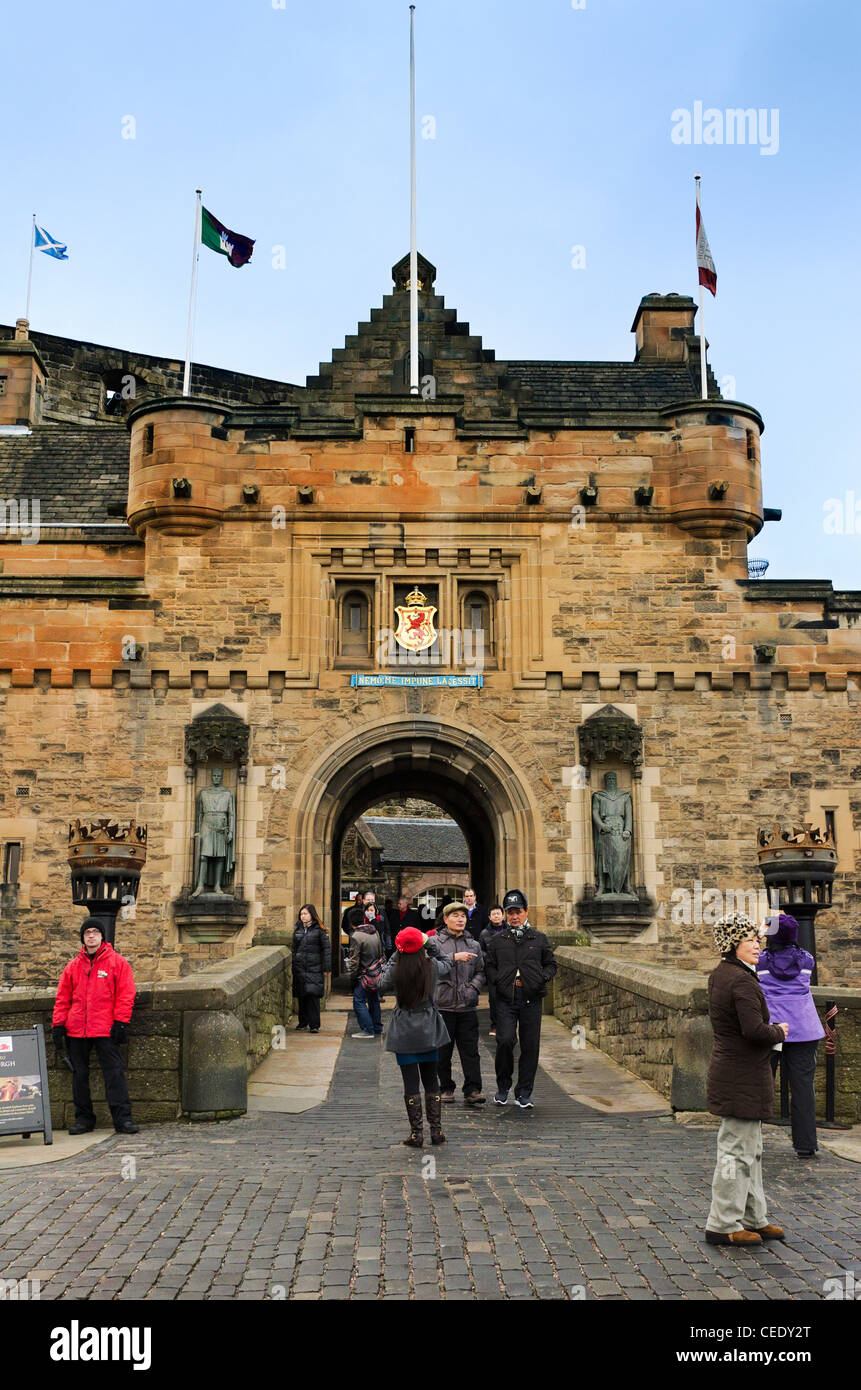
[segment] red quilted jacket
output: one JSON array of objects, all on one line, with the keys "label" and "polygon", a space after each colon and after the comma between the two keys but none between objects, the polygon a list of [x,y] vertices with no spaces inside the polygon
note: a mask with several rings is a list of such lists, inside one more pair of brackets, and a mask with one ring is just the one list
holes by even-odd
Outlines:
[{"label": "red quilted jacket", "polygon": [[136,992],[131,966],[109,943],[103,942],[93,957],[89,957],[85,948],[65,967],[59,982],[52,1019],[52,1025],[64,1024],[70,1037],[104,1037],[109,1035],[114,1021],[130,1022]]}]

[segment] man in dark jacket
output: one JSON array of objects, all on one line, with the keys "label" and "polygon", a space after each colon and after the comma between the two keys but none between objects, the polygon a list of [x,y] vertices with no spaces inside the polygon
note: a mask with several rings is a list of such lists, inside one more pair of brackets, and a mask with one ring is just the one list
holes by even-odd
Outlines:
[{"label": "man in dark jacket", "polygon": [[452,902],[444,908],[444,925],[437,933],[435,940],[442,952],[452,963],[452,970],[438,983],[435,1000],[449,1034],[450,1042],[440,1047],[438,1069],[442,1101],[454,1102],[455,1085],[451,1073],[453,1050],[456,1043],[464,1075],[463,1090],[466,1105],[485,1104],[482,1086],[478,1043],[479,1035],[477,1009],[480,993],[485,981],[482,952],[478,943],[467,930],[467,915],[464,903]]},{"label": "man in dark jacket", "polygon": [[133,1121],[120,1044],[125,1042],[136,994],[131,965],[104,940],[102,924],[97,918],[87,917],[80,928],[81,951],[65,968],[59,981],[52,1018],[52,1038],[59,1053],[66,1044],[73,1071],[73,1094],[76,1118],[68,1133],[76,1135],[93,1131],[96,1122],[91,1099],[89,1080],[90,1049],[95,1046],[105,1082],[105,1093],[116,1131],[125,1134],[138,1133],[138,1127]]},{"label": "man in dark jacket", "polygon": [[488,924],[488,911],[482,904],[478,903],[476,894],[473,888],[469,887],[464,890],[463,901],[467,911],[467,930],[475,940],[479,941],[482,932]]},{"label": "man in dark jacket", "polygon": [[388,927],[390,944],[387,954],[391,954],[394,941],[399,931],[408,927],[413,927],[423,931],[425,926],[420,913],[415,909],[410,907],[408,899],[402,896],[398,898],[396,908],[388,914]]},{"label": "man in dark jacket", "polygon": [[[502,932],[505,926],[505,919],[502,907],[498,904],[494,904],[489,911],[489,921],[480,935],[479,942],[483,955],[486,960],[490,942],[494,937]],[[496,1036],[497,1015],[496,1010],[496,991],[494,986],[488,982],[488,997],[490,1012],[490,1036]]]},{"label": "man in dark jacket", "polygon": [[502,905],[508,922],[505,929],[490,941],[486,962],[487,979],[496,992],[497,1028],[496,1072],[498,1090],[493,1100],[498,1104],[506,1105],[513,1078],[514,1046],[519,1032],[520,1052],[515,1101],[520,1108],[534,1108],[531,1095],[538,1064],[542,1011],[548,983],[558,970],[554,954],[545,935],[535,930],[528,921],[526,896],[519,890],[511,890],[505,894]]},{"label": "man in dark jacket", "polygon": [[762,1121],[773,1115],[774,1087],[770,1059],[772,1049],[785,1041],[788,1023],[771,1024],[766,1000],[755,973],[760,953],[758,929],[740,912],[720,919],[714,929],[714,942],[724,958],[708,979],[709,1015],[715,1036],[707,1078],[707,1106],[711,1113],[722,1117],[717,1142],[717,1158],[712,1187],[712,1201],[706,1227],[706,1240],[710,1243],[745,1247],[758,1246],[766,1239],[784,1239],[781,1227],[769,1224],[762,1182]]}]

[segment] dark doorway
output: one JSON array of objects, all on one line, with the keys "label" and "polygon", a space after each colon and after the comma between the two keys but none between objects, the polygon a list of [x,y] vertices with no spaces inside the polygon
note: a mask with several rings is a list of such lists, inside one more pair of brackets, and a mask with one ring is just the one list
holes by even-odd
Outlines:
[{"label": "dark doorway", "polygon": [[456,782],[430,769],[419,774],[411,767],[402,771],[394,770],[374,778],[372,772],[367,782],[355,791],[341,808],[335,824],[332,842],[332,901],[330,907],[330,920],[332,927],[333,963],[340,947],[340,925],[342,913],[341,866],[343,838],[350,826],[370,808],[382,801],[413,797],[431,801],[457,822],[468,844],[470,881],[480,903],[489,904],[496,900],[495,868],[496,854],[494,832],[486,812],[467,782]]}]

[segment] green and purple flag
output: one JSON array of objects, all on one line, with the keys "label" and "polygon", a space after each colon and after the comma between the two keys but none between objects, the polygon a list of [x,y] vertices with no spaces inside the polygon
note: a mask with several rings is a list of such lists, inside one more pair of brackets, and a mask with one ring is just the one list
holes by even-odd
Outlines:
[{"label": "green and purple flag", "polygon": [[226,256],[232,266],[239,268],[250,261],[255,243],[253,240],[230,230],[216,218],[205,207],[202,208],[201,237],[202,244],[216,252]]}]

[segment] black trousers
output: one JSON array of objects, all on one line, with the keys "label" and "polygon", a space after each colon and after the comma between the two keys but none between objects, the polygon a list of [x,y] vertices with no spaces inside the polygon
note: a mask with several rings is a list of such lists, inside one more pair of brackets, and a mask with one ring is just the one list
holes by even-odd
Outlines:
[{"label": "black trousers", "polygon": [[497,1021],[497,997],[495,988],[488,984],[488,996],[490,1015],[491,1028],[495,1030]]},{"label": "black trousers", "polygon": [[507,1092],[511,1088],[514,1068],[514,1046],[519,1032],[520,1053],[515,1097],[531,1094],[538,1066],[543,1000],[539,998],[527,999],[514,1005],[498,996],[496,1006],[497,1015],[496,1040],[496,1074],[498,1090]]},{"label": "black trousers", "polygon": [[67,1037],[68,1054],[73,1068],[73,1096],[75,1107],[76,1120],[88,1124],[95,1124],[89,1081],[89,1063],[91,1047],[95,1046],[104,1078],[106,1097],[115,1127],[132,1118],[131,1106],[120,1047],[108,1037],[82,1038]]},{"label": "black trousers", "polygon": [[781,1053],[772,1052],[771,1059],[773,1074],[777,1072],[779,1058],[781,1067],[785,1066],[789,1084],[791,1131],[793,1146],[798,1151],[814,1152],[818,1148],[816,1128],[814,1083],[817,1054],[817,1040],[784,1043]]},{"label": "black trousers", "polygon": [[441,1090],[451,1093],[456,1089],[452,1077],[451,1065],[454,1047],[456,1043],[464,1076],[463,1091],[465,1096],[481,1093],[482,1087],[478,1044],[479,1036],[478,1017],[475,1009],[468,1009],[460,1012],[440,1011],[451,1041],[439,1048],[438,1072]]},{"label": "black trousers", "polygon": [[438,1089],[437,1062],[401,1063],[402,1078],[405,1098],[420,1095],[423,1086],[425,1092],[433,1093]]},{"label": "black trousers", "polygon": [[298,995],[298,1011],[299,1025],[306,1025],[313,1029],[320,1029],[320,997],[313,995]]}]

